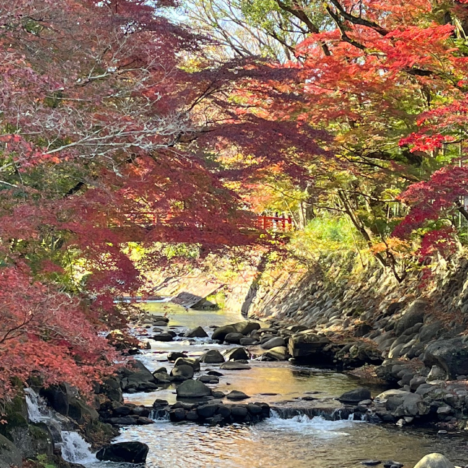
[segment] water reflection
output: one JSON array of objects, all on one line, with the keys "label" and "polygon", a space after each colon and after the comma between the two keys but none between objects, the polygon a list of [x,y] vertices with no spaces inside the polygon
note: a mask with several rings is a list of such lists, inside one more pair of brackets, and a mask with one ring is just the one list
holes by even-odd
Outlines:
[{"label": "water reflection", "polygon": [[[211,427],[188,423],[174,424],[160,421],[151,426],[126,427],[117,441],[136,440],[147,443],[150,447],[147,467],[154,468],[353,468],[364,466],[359,462],[366,459],[393,460],[403,463],[410,468],[426,454],[436,451],[443,453],[456,463],[464,465],[468,459],[467,439],[461,435],[439,436],[432,432],[403,429],[351,421],[327,421],[317,417],[312,419],[303,416],[287,420],[272,418],[254,426],[235,425],[223,427]],[[355,378],[345,375],[317,369],[293,366],[287,362],[272,363],[252,361],[252,370],[230,371],[222,370],[223,376],[216,388],[225,392],[237,389],[251,396],[253,401],[267,401],[272,403],[282,400],[291,400],[312,392],[317,392],[316,397],[336,396],[359,385]],[[208,331],[210,325],[223,325],[241,320],[240,316],[219,311],[187,311],[180,307],[168,305],[169,309],[161,309],[161,304],[148,304],[144,308],[159,313],[169,310],[171,325],[179,327],[180,331],[202,325]],[[208,349],[222,349],[226,347],[200,340],[189,342],[183,339],[174,342],[153,344],[153,349],[142,354],[141,359],[151,371],[162,365],[170,368],[165,355],[171,351],[185,351],[191,356],[199,355]],[[151,405],[156,398],[163,398],[172,403],[176,401],[175,387],[172,385],[152,393],[128,395],[126,400],[140,404]],[[217,365],[203,365],[201,370],[216,369]],[[373,388],[373,394],[380,392],[381,388]]]}]

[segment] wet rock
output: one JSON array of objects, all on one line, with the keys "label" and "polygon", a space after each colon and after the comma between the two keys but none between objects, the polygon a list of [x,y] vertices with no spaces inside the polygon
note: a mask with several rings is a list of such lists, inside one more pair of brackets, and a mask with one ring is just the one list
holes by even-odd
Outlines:
[{"label": "wet rock", "polygon": [[173,335],[169,333],[163,333],[159,334],[153,335],[153,340],[161,342],[168,342],[173,341]]},{"label": "wet rock", "polygon": [[211,389],[201,382],[196,380],[186,380],[180,384],[177,388],[176,392],[178,398],[199,398],[211,395]]},{"label": "wet rock", "polygon": [[200,360],[193,358],[179,358],[174,362],[174,367],[177,367],[183,365],[187,365],[192,367],[195,373],[196,372],[200,371]]},{"label": "wet rock", "polygon": [[251,358],[249,351],[242,347],[238,347],[236,348],[228,349],[222,352],[224,356],[227,361],[249,360]]},{"label": "wet rock", "polygon": [[231,414],[234,418],[241,419],[245,418],[247,416],[248,412],[248,410],[246,406],[232,406],[231,409]]},{"label": "wet rock", "polygon": [[227,418],[231,415],[231,409],[229,406],[223,405],[218,405],[218,414],[219,414],[224,418],[226,419]]},{"label": "wet rock", "polygon": [[362,461],[361,464],[367,466],[376,466],[382,463],[381,462],[380,460],[364,460],[366,461]]},{"label": "wet rock", "polygon": [[248,365],[240,363],[234,362],[226,362],[222,364],[221,363],[220,369],[229,370],[248,370],[252,368]]},{"label": "wet rock", "polygon": [[276,337],[270,339],[266,342],[261,345],[262,349],[269,350],[276,347],[284,347],[286,344],[284,338],[280,337]]},{"label": "wet rock", "polygon": [[436,365],[443,369],[446,373],[448,378],[452,379],[456,379],[457,375],[464,375],[468,374],[468,344],[464,338],[460,337],[446,340],[440,340],[428,345],[425,352],[423,360],[425,365],[429,367]]},{"label": "wet rock", "polygon": [[206,404],[208,405],[203,405],[198,407],[196,411],[199,416],[203,418],[208,418],[213,416],[217,411],[220,405],[216,404]]},{"label": "wet rock", "polygon": [[214,376],[207,375],[203,375],[199,377],[198,380],[206,384],[215,384],[219,383],[219,378],[218,378]]},{"label": "wet rock", "polygon": [[209,336],[201,326],[199,326],[194,329],[187,331],[184,336],[190,338],[206,338]]},{"label": "wet rock", "polygon": [[251,322],[245,321],[247,322],[241,322],[220,327],[215,330],[212,336],[212,339],[222,341],[224,341],[226,336],[230,333],[239,333],[243,335],[247,335],[253,331],[260,329],[260,324],[256,322]]},{"label": "wet rock", "polygon": [[169,375],[167,373],[159,372],[155,372],[153,375],[154,378],[157,384],[161,384],[162,385],[170,383],[173,381],[173,378]]},{"label": "wet rock", "polygon": [[225,397],[225,396],[224,392],[215,390],[212,392],[212,396],[217,399],[221,399]]},{"label": "wet rock", "polygon": [[195,421],[199,419],[199,415],[198,415],[197,411],[194,410],[187,412],[185,416],[188,421]]},{"label": "wet rock", "polygon": [[453,464],[443,455],[438,453],[433,453],[426,456],[416,464],[414,468],[455,468]]},{"label": "wet rock", "polygon": [[262,414],[263,410],[262,406],[261,406],[257,404],[247,404],[247,408],[250,413],[255,416]]},{"label": "wet rock", "polygon": [[167,355],[168,361],[173,362],[174,362],[179,358],[185,358],[187,357],[185,353],[181,352],[171,352]]},{"label": "wet rock", "polygon": [[168,323],[163,321],[157,321],[153,323],[154,326],[159,327],[164,327],[168,325]]},{"label": "wet rock", "polygon": [[225,325],[227,326],[222,326],[215,329],[213,333],[212,338],[214,340],[218,340],[222,342],[224,341],[226,336],[230,333],[236,333],[236,330],[233,325]]},{"label": "wet rock", "polygon": [[246,399],[251,398],[243,392],[234,390],[228,394],[227,393],[226,398],[230,400],[237,401]]},{"label": "wet rock", "polygon": [[287,330],[291,331],[293,334],[296,333],[307,330],[307,327],[303,325],[292,325],[287,328]]},{"label": "wet rock", "polygon": [[156,399],[153,404],[153,408],[159,408],[163,407],[168,406],[168,401],[166,400],[160,399]]},{"label": "wet rock", "polygon": [[172,370],[171,375],[175,381],[181,381],[189,379],[192,379],[194,375],[194,369],[191,365],[181,364],[183,365],[175,366]]},{"label": "wet rock", "polygon": [[244,335],[240,333],[229,333],[225,336],[224,341],[230,344],[240,344],[240,341],[243,337],[244,339]]},{"label": "wet rock", "polygon": [[284,361],[288,359],[287,347],[281,346],[280,347],[276,347],[271,349],[262,355],[262,360],[269,361]]},{"label": "wet rock", "polygon": [[106,446],[96,453],[96,459],[103,461],[107,461],[129,463],[145,463],[149,449],[148,445],[138,442],[122,442]]},{"label": "wet rock", "polygon": [[169,412],[169,416],[171,421],[176,422],[185,420],[186,416],[187,413],[185,409],[181,408],[174,408],[176,409],[171,409]]},{"label": "wet rock", "polygon": [[226,362],[225,361],[224,357],[222,355],[219,351],[215,350],[210,350],[200,357],[201,362],[209,364],[222,363]]},{"label": "wet rock", "polygon": [[150,371],[139,361],[134,361],[134,367],[123,368],[119,371],[120,377],[120,383],[122,391],[127,392],[146,391],[150,391],[158,388],[156,380]]},{"label": "wet rock", "polygon": [[206,374],[212,376],[221,377],[225,374],[223,374],[220,372],[213,370],[207,370]]},{"label": "wet rock", "polygon": [[363,400],[367,400],[371,398],[371,393],[369,389],[363,388],[359,388],[346,392],[337,399],[342,402],[352,404],[356,404]]}]

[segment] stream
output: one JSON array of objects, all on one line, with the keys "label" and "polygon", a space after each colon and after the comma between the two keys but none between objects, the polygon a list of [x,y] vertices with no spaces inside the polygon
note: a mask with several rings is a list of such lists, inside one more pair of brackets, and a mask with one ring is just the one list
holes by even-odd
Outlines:
[{"label": "stream", "polygon": [[[146,466],[152,468],[338,468],[362,467],[361,461],[370,459],[386,461],[395,460],[411,468],[426,454],[434,452],[444,453],[453,463],[464,466],[467,462],[468,438],[462,434],[438,434],[434,430],[411,429],[352,420],[329,421],[319,416],[310,418],[303,414],[284,420],[274,410],[270,418],[255,425],[205,426],[189,422],[173,423],[166,420],[158,420],[152,425],[123,427],[120,435],[115,441],[141,441],[150,447]],[[295,366],[288,362],[271,362],[251,361],[252,370],[222,371],[224,375],[215,387],[221,391],[240,390],[251,396],[250,402],[265,401],[274,407],[276,402],[298,398],[306,393],[316,392],[321,397],[336,397],[347,391],[360,386],[358,380],[350,376],[326,370]],[[200,325],[208,332],[211,325],[221,325],[241,321],[241,317],[231,313],[187,310],[170,304],[151,303],[142,305],[146,310],[159,314],[168,312],[170,319],[169,327],[179,333]],[[143,351],[138,357],[152,372],[161,366],[172,367],[166,358],[167,353],[173,351],[186,351],[190,357],[199,356],[208,349],[222,350],[230,346],[210,343],[210,339],[191,339],[179,338],[175,341],[166,343],[149,340],[153,349]],[[167,388],[148,393],[124,394],[126,402],[151,406],[156,398],[164,399],[173,404],[176,400],[175,389],[172,385]],[[93,461],[88,456],[82,460],[73,460],[89,468],[122,467],[124,465]],[[202,369],[216,369],[218,365],[202,364]],[[381,392],[382,388],[370,387],[374,396]],[[133,330],[143,340],[142,329]],[[152,330],[147,330],[147,337],[152,337]]]}]

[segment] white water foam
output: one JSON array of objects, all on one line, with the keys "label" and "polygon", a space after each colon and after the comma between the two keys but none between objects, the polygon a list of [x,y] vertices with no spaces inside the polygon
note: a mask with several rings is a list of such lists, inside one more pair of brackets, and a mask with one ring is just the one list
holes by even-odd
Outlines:
[{"label": "white water foam", "polygon": [[79,464],[96,462],[96,458],[90,449],[91,446],[77,432],[69,431],[62,431],[61,434],[63,442],[61,445],[62,457],[67,461],[71,463],[79,463]]},{"label": "white water foam", "polygon": [[28,411],[28,417],[31,422],[38,423],[43,423],[47,425],[57,445],[61,448],[62,456],[66,461],[73,463],[91,463],[96,461],[96,457],[90,450],[90,445],[84,440],[80,434],[74,431],[62,430],[69,424],[69,420],[65,417],[55,413],[47,406],[44,400],[31,388],[25,388],[25,394]]},{"label": "white water foam", "polygon": [[25,388],[25,396],[27,405],[28,413],[28,417],[31,422],[38,423],[48,421],[51,417],[50,412],[46,406],[42,398],[39,397],[33,389],[29,388]]},{"label": "white water foam", "polygon": [[328,420],[320,416],[316,416],[310,419],[307,415],[298,415],[288,419],[284,419],[279,416],[279,414],[272,410],[271,413],[271,417],[264,422],[274,430],[282,431],[299,432],[302,434],[313,434],[316,436],[326,438],[349,436],[349,433],[343,431],[343,429],[350,429],[354,426],[355,422],[351,420],[338,420],[334,421]]}]

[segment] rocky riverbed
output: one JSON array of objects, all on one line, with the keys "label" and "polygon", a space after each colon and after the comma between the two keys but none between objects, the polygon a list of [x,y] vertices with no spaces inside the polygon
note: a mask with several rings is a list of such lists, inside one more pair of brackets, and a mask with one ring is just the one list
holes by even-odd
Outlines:
[{"label": "rocky riverbed", "polygon": [[[78,430],[93,446],[82,456],[68,460],[95,468],[105,466],[90,452],[100,449],[97,458],[117,463],[145,459],[149,467],[247,467],[324,468],[368,466],[413,467],[420,459],[434,451],[441,452],[459,466],[466,466],[468,442],[464,435],[465,384],[463,380],[444,381],[431,379],[422,359],[417,367],[409,360],[391,360],[367,339],[344,340],[318,328],[309,328],[275,320],[265,322],[247,321],[230,314],[176,310],[170,310],[169,319],[157,313],[143,316],[131,326],[128,336],[117,332],[110,336],[119,349],[136,354],[135,366],[122,369],[118,376],[96,387],[96,400],[92,406],[86,405],[67,386],[43,393],[50,406],[69,422],[68,430]],[[349,375],[346,371],[372,363],[381,377],[380,383],[370,383]],[[450,467],[454,465],[435,465],[427,460],[417,468]],[[45,427],[28,421],[26,432],[33,427]],[[116,428],[121,434],[109,444]],[[13,431],[9,436],[21,443]],[[48,444],[51,454],[55,445]]]}]

